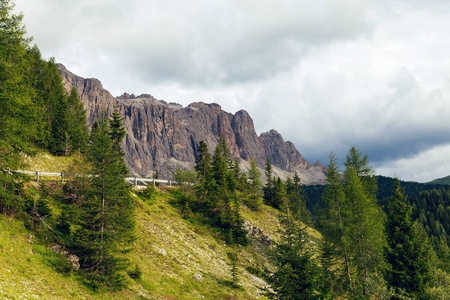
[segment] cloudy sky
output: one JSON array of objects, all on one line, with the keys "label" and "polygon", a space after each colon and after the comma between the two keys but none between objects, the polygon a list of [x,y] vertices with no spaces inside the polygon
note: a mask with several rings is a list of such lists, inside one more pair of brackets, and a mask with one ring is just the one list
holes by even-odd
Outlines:
[{"label": "cloudy sky", "polygon": [[328,163],[328,155],[332,150],[342,162],[350,147],[355,146],[368,155],[372,165],[378,174],[422,182],[450,175],[450,0],[277,0],[198,0],[186,1],[164,0],[71,0],[16,0],[16,12],[23,12],[28,35],[33,37],[45,58],[54,57],[71,71],[83,77],[96,77],[115,97],[125,92],[137,94],[148,93],[159,99],[186,105],[194,101],[215,102],[231,113],[245,108],[253,118],[258,134],[273,128],[280,132],[286,140],[292,141],[307,160]]}]

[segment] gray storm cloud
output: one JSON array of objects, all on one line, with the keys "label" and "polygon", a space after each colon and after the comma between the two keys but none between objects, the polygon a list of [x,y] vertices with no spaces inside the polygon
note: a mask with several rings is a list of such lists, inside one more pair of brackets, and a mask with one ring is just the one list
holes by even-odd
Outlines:
[{"label": "gray storm cloud", "polygon": [[17,10],[23,11],[28,31],[46,57],[53,56],[80,76],[99,78],[107,89],[117,95],[123,92],[149,93],[160,99],[188,104],[193,101],[218,102],[228,111],[247,110],[253,116],[258,133],[275,128],[288,140],[292,141],[308,160],[326,162],[332,150],[343,160],[350,146],[356,146],[366,153],[379,171],[392,177],[395,171],[402,179],[428,180],[450,174],[450,166],[443,151],[450,142],[450,62],[448,52],[450,48],[450,3],[446,1],[395,0],[391,1],[336,0],[324,1],[254,1],[173,1],[169,0],[143,1],[94,1],[16,0]]}]

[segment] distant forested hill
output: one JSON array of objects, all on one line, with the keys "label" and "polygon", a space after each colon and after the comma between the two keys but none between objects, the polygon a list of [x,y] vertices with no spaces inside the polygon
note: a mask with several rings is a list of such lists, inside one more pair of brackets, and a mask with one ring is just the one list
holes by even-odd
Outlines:
[{"label": "distant forested hill", "polygon": [[428,183],[430,184],[434,184],[449,185],[450,183],[450,175],[448,176],[436,179]]},{"label": "distant forested hill", "polygon": [[[324,204],[321,198],[326,185],[312,185],[310,186],[304,186],[304,189],[306,197],[307,208],[311,211],[312,215],[316,215],[317,209],[324,206]],[[415,197],[419,197],[420,193],[424,191],[429,191],[435,189],[439,189],[443,188],[442,184],[432,183],[432,182],[424,184],[423,183],[400,181],[403,188],[408,198]],[[385,207],[388,202],[388,199],[392,194],[394,179],[389,177],[381,176],[376,176],[377,180],[378,188],[377,193],[377,197],[380,206]]]}]

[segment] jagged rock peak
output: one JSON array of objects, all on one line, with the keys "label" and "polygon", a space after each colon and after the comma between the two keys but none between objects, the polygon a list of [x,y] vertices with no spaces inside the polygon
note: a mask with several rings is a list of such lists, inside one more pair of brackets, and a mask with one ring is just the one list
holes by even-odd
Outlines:
[{"label": "jagged rock peak", "polygon": [[240,161],[244,170],[249,167],[249,162],[253,158],[263,170],[267,158],[269,158],[274,168],[274,173],[281,177],[292,176],[294,171],[298,171],[304,184],[323,182],[325,178],[323,167],[317,163],[313,164],[306,161],[291,142],[285,142],[280,133],[275,130],[263,133],[258,137],[255,130],[253,120],[245,110],[240,110],[234,114],[224,111],[219,104],[213,103],[195,102],[185,107],[175,103],[168,103],[163,100],[158,100],[149,94],[137,95],[125,93],[118,97],[114,97],[106,90],[97,79],[85,79],[70,72],[63,65],[59,65],[66,91],[76,88],[84,106],[87,110],[88,120],[91,125],[97,118],[101,111],[106,109],[107,113],[111,112],[116,103],[124,119],[124,125],[127,133],[122,144],[125,154],[125,160],[132,176],[150,176],[158,169],[159,174],[166,179],[171,179],[177,168],[193,170],[200,140],[207,144],[210,153],[214,151],[221,134],[225,137],[232,156]]},{"label": "jagged rock peak", "polygon": [[148,94],[142,94],[137,96],[132,93],[131,95],[125,92],[120,96],[116,97],[116,99],[124,100],[128,100],[141,99],[141,98],[146,99],[152,99],[156,100],[152,95]]},{"label": "jagged rock peak", "polygon": [[215,103],[214,103],[194,102],[190,104],[189,103],[188,107],[194,110],[201,109],[199,108],[213,109],[219,111],[221,110],[221,106],[219,104]]}]

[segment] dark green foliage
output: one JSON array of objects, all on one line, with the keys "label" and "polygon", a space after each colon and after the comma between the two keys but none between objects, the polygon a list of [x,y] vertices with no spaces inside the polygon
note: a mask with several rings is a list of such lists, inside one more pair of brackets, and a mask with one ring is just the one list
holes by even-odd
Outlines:
[{"label": "dark green foliage", "polygon": [[155,186],[151,184],[149,185],[147,185],[143,190],[139,192],[139,195],[141,195],[147,200],[153,200],[155,193],[156,195],[157,190]]},{"label": "dark green foliage", "polygon": [[382,246],[385,242],[383,232],[381,211],[377,204],[375,193],[377,188],[375,179],[373,177],[373,171],[368,165],[368,159],[366,155],[362,156],[361,152],[353,147],[350,149],[346,164],[346,170],[344,174],[345,182],[344,191],[347,203],[344,225],[348,228],[348,233],[346,237],[350,242],[351,250],[350,255],[356,268],[355,279],[356,288],[355,291],[358,295],[369,296],[372,292],[369,288],[369,282],[373,280],[382,265]]},{"label": "dark green foliage", "polygon": [[[83,106],[78,95],[77,91],[75,87],[73,87],[70,94],[67,99],[68,105],[68,134],[70,141],[70,147],[72,153],[78,151],[82,153],[86,152],[89,138],[89,132],[87,124],[87,120],[86,111]],[[113,114],[113,121],[114,119],[114,112]]]},{"label": "dark green foliage", "polygon": [[63,253],[57,252],[52,250],[46,246],[36,244],[33,247],[33,251],[39,254],[42,258],[45,264],[52,268],[56,271],[65,275],[69,275],[74,269],[72,265]]},{"label": "dark green foliage", "polygon": [[231,244],[236,243],[243,245],[247,245],[246,231],[242,229],[243,218],[240,213],[240,202],[237,189],[238,185],[238,180],[237,176],[243,176],[232,160],[224,138],[221,137],[215,150],[212,162],[211,161],[206,144],[200,141],[199,149],[199,153],[196,159],[196,164],[195,169],[197,173],[198,182],[194,189],[197,197],[197,201],[183,201],[183,208],[189,213],[188,208],[195,212],[202,212],[209,220],[211,224],[218,226],[223,230],[226,241]]},{"label": "dark green foliage", "polygon": [[62,79],[59,73],[58,68],[54,61],[49,61],[48,66],[50,75],[49,90],[49,94],[44,96],[51,97],[47,100],[48,104],[51,108],[50,117],[52,144],[50,145],[50,149],[53,154],[63,156],[68,156],[71,150],[69,131],[69,122],[70,118],[69,113],[69,107],[66,95],[62,85]]},{"label": "dark green foliage", "polygon": [[[368,297],[379,293],[379,288],[371,283],[380,281],[378,273],[383,265],[381,249],[384,242],[382,222],[383,218],[381,211],[377,204],[375,196],[376,188],[376,182],[373,178],[373,171],[368,165],[368,158],[353,147],[348,153],[344,177],[339,173],[334,155],[330,155],[329,171],[327,175],[328,185],[325,190],[323,198],[327,206],[326,209],[321,210],[317,218],[319,227],[325,239],[324,246],[325,262],[329,263],[336,262],[334,276],[327,274],[327,278],[335,281],[330,283],[335,292],[340,291],[348,292],[353,297]],[[327,248],[334,247],[334,252]]]},{"label": "dark green foliage", "polygon": [[68,212],[67,208],[63,210],[57,219],[55,229],[61,233],[65,235],[70,235],[71,233],[71,219]]},{"label": "dark green foliage", "polygon": [[204,181],[207,180],[211,172],[211,157],[208,151],[208,147],[204,141],[200,141],[199,146],[198,154],[195,161],[196,165],[195,164],[195,169],[200,179]]},{"label": "dark green foliage", "polygon": [[30,66],[28,53],[30,39],[25,37],[26,31],[22,24],[23,14],[17,15],[12,14],[14,4],[8,0],[3,0],[0,9],[0,110],[1,114],[0,121],[0,213],[6,213],[10,214],[19,213],[24,209],[22,188],[25,177],[8,170],[16,170],[21,168],[20,153],[33,154],[31,146],[37,135],[36,123],[37,119],[35,107],[33,100],[33,90],[30,82],[29,73]]},{"label": "dark green foliage", "polygon": [[[113,109],[112,116],[111,114],[111,119],[109,122],[110,132],[109,130],[109,135],[112,141],[112,149],[117,155],[121,157],[125,155],[125,154],[122,149],[121,146],[122,141],[126,134],[125,128],[123,126],[123,119],[120,114],[118,106],[116,104]],[[157,177],[154,179],[158,179]]]},{"label": "dark green foliage", "polygon": [[306,207],[305,194],[300,181],[297,171],[295,171],[293,179],[288,178],[286,182],[286,192],[288,199],[291,212],[293,216],[294,216],[304,223],[308,224],[311,223],[311,216],[309,211]]},{"label": "dark green foliage", "polygon": [[94,288],[103,286],[113,289],[121,289],[125,283],[123,273],[128,266],[128,261],[120,255],[129,250],[129,244],[133,239],[133,233],[135,224],[134,215],[134,203],[129,194],[129,188],[124,179],[128,174],[122,158],[122,153],[113,147],[114,142],[110,134],[112,129],[108,124],[108,120],[105,115],[93,125],[88,154],[88,158],[92,165],[91,173],[96,176],[90,176],[87,190],[82,191],[84,199],[79,205],[80,215],[76,228],[75,237],[76,250],[80,258],[80,263],[83,270],[88,284]]},{"label": "dark green foliage", "polygon": [[268,281],[275,292],[267,292],[268,296],[272,299],[297,299],[301,300],[310,299],[323,299],[322,289],[323,285],[317,260],[314,256],[314,252],[311,246],[311,242],[305,230],[304,226],[300,225],[290,217],[281,217],[281,221],[283,228],[279,242],[275,243],[273,252],[271,256],[273,262],[277,270],[268,276]]},{"label": "dark green foliage", "polygon": [[426,236],[422,235],[419,230],[416,223],[412,221],[412,207],[406,204],[406,198],[403,192],[399,181],[395,179],[393,195],[389,204],[388,211],[388,216],[385,228],[387,239],[387,245],[384,249],[384,254],[389,267],[386,275],[386,279],[390,286],[396,291],[404,290],[407,296],[411,296],[415,298],[423,298],[427,287],[432,281],[432,276],[430,266],[430,259],[431,255],[430,250]]},{"label": "dark green foliage", "polygon": [[127,271],[129,277],[135,280],[140,280],[142,277],[142,272],[139,266],[140,265],[135,264],[135,265],[134,269]]},{"label": "dark green foliage", "polygon": [[239,287],[239,278],[240,276],[238,268],[239,264],[239,254],[237,249],[233,247],[230,251],[227,252],[227,255],[230,260],[230,269],[232,277],[233,285],[234,289],[235,288]]},{"label": "dark green foliage", "polygon": [[285,184],[282,181],[280,177],[277,177],[277,179],[273,181],[273,185],[272,196],[271,198],[272,202],[270,205],[275,208],[280,209],[284,206],[285,208],[287,199],[286,188]]},{"label": "dark green foliage", "polygon": [[246,196],[247,201],[246,202],[249,207],[254,210],[259,210],[262,208],[263,200],[261,196],[261,191],[262,185],[261,178],[261,174],[258,168],[256,161],[252,158],[250,162],[250,169],[248,172],[248,192]]},{"label": "dark green foliage", "polygon": [[274,179],[272,173],[272,168],[271,163],[269,158],[266,159],[266,164],[265,173],[267,180],[265,185],[263,188],[263,195],[264,203],[267,205],[275,207],[275,202],[274,198],[275,194],[274,187]]}]

